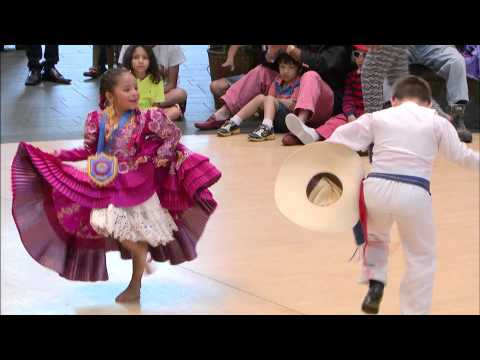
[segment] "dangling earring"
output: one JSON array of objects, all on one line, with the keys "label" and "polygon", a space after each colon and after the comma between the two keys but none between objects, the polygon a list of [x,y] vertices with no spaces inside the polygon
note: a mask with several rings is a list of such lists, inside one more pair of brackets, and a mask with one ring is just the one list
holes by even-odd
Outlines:
[{"label": "dangling earring", "polygon": [[116,113],[113,105],[113,101],[108,100],[108,105],[105,109],[105,111],[110,121],[112,120]]}]

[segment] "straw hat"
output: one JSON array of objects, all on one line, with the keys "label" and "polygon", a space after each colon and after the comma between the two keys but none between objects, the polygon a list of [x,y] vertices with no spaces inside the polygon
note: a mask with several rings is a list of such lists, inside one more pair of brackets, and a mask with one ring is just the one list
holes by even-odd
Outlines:
[{"label": "straw hat", "polygon": [[317,142],[305,146],[288,157],[280,169],[275,184],[275,200],[280,212],[290,220],[298,225],[311,230],[322,232],[338,232],[351,230],[358,221],[359,217],[359,192],[364,173],[362,162],[357,153],[343,145],[325,142]]}]

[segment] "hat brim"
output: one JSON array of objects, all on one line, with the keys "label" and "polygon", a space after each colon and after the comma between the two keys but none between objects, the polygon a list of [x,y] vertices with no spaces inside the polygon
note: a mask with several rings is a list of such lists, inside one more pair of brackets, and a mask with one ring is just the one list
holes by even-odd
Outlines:
[{"label": "hat brim", "polygon": [[[288,157],[280,169],[276,179],[275,188],[275,200],[278,208],[283,215],[296,224],[307,229],[320,232],[342,232],[351,229],[359,220],[359,196],[360,184],[364,176],[364,171],[361,159],[357,153],[343,145],[324,142],[318,142],[305,146]],[[319,173],[329,173],[335,175],[340,181],[342,185],[342,194],[338,201],[328,206],[318,206],[309,201],[307,194],[307,187],[312,178]]]}]

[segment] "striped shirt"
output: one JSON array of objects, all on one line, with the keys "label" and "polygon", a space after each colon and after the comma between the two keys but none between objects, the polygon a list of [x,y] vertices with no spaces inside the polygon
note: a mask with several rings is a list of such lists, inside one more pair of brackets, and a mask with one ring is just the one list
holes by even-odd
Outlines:
[{"label": "striped shirt", "polygon": [[342,108],[344,113],[347,117],[353,115],[357,118],[364,114],[365,111],[364,108],[361,81],[361,74],[354,70],[347,75],[345,82],[343,104]]}]

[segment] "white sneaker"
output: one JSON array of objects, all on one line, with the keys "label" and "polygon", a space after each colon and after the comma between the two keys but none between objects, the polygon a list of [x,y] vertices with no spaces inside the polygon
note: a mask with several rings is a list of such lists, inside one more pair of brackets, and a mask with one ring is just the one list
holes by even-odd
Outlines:
[{"label": "white sneaker", "polygon": [[319,137],[315,130],[307,126],[294,114],[290,112],[285,119],[286,125],[290,132],[294,134],[304,145],[309,144],[318,141]]}]

